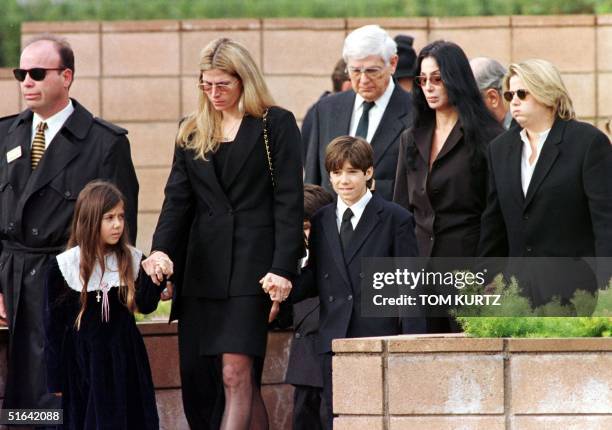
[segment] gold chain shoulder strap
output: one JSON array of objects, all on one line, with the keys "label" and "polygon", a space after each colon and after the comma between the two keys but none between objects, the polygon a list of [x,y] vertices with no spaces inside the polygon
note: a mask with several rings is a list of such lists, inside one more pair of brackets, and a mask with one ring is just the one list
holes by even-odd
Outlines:
[{"label": "gold chain shoulder strap", "polygon": [[264,140],[267,158],[270,175],[273,187],[275,187],[274,171],[273,166],[271,153],[270,148],[268,129],[268,123],[267,118],[268,114],[268,110],[267,108],[263,115],[263,128]]}]

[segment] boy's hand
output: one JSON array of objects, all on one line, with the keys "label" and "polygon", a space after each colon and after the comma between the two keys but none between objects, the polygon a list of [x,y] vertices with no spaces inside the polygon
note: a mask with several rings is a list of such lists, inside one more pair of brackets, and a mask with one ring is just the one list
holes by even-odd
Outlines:
[{"label": "boy's hand", "polygon": [[275,320],[280,310],[280,302],[276,301],[273,301],[269,316],[268,323],[270,323]]}]

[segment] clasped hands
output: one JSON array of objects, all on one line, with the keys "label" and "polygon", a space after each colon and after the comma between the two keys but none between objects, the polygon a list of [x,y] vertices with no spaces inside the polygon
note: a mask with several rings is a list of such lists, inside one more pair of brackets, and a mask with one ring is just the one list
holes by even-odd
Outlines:
[{"label": "clasped hands", "polygon": [[261,278],[259,282],[262,286],[263,291],[270,295],[270,297],[273,302],[269,317],[269,322],[272,322],[276,317],[280,309],[280,303],[287,299],[292,289],[292,282],[281,276],[269,272],[265,276]]},{"label": "clasped hands", "polygon": [[[151,279],[156,285],[160,285],[165,276],[167,278],[173,274],[173,262],[164,252],[158,251],[154,251],[149,257],[142,261],[142,266],[146,274],[151,277]],[[167,281],[164,289],[161,294],[160,299],[164,301],[171,299],[173,296],[173,282]]]}]

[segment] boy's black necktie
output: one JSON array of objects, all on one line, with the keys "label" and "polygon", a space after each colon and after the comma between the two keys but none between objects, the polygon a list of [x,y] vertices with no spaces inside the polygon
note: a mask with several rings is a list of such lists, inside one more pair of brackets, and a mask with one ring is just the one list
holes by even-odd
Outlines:
[{"label": "boy's black necktie", "polygon": [[364,138],[362,139],[367,139],[369,124],[369,112],[371,108],[375,105],[375,102],[370,102],[364,101],[362,107],[362,114],[358,123],[355,136]]},{"label": "boy's black necktie", "polygon": [[340,228],[340,237],[342,242],[343,250],[346,252],[351,238],[354,232],[353,227],[351,221],[352,216],[353,218],[353,213],[351,209],[347,208],[342,216],[342,220]]}]

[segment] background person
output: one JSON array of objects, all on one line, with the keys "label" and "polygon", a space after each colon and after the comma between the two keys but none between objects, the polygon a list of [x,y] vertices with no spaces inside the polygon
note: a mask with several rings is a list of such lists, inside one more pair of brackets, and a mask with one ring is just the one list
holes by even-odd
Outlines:
[{"label": "background person", "polygon": [[493,59],[485,57],[477,57],[470,60],[470,65],[486,106],[499,123],[506,129],[510,128],[512,121],[512,117],[508,108],[508,105],[504,102],[502,94],[502,80],[507,72],[506,68],[497,61]]},{"label": "background person", "polygon": [[[413,213],[416,224],[416,235],[420,257],[473,257],[477,255],[477,248],[480,237],[480,217],[485,207],[487,178],[486,149],[490,141],[503,131],[484,105],[465,54],[459,46],[451,42],[435,41],[422,49],[417,60],[416,86],[413,92],[415,119],[414,127],[404,132],[401,137],[394,200]],[[444,332],[457,330],[448,320],[430,317],[428,324],[428,332]]]},{"label": "background person", "polygon": [[411,93],[413,88],[417,55],[413,47],[414,37],[407,35],[397,35],[394,39],[397,45],[398,63],[395,72],[393,76],[401,87],[407,92]]},{"label": "background person", "polygon": [[27,42],[21,54],[20,65],[14,72],[27,108],[19,114],[0,119],[0,237],[2,241],[0,259],[0,316],[8,319],[9,341],[8,373],[3,408],[8,409],[59,407],[59,400],[47,392],[44,355],[43,294],[45,266],[64,250],[77,196],[86,184],[96,178],[114,182],[126,197],[126,221],[129,227],[130,242],[134,243],[136,235],[138,184],[130,153],[126,130],[95,117],[75,100],[68,97],[74,78],[74,53],[66,40],[52,35],[42,35]]},{"label": "background person", "polygon": [[396,44],[382,28],[376,25],[368,25],[352,31],[346,38],[343,49],[343,57],[347,64],[353,91],[348,91],[324,98],[315,107],[312,130],[308,147],[305,169],[305,182],[323,186],[328,192],[333,190],[325,169],[325,153],[327,145],[336,137],[343,135],[360,136],[370,143],[374,152],[375,189],[384,198],[390,200],[392,196],[396,170],[400,133],[412,124],[411,96],[394,83],[392,76],[396,69],[398,58],[396,52]]},{"label": "background person", "polygon": [[165,198],[153,239],[153,253],[144,263],[146,272],[155,276],[154,267],[159,261],[176,260],[182,251],[181,237],[186,243],[186,256],[181,274],[182,284],[176,294],[181,375],[184,409],[191,427],[199,429],[210,425],[217,398],[213,359],[220,358],[225,401],[221,429],[267,428],[267,415],[259,390],[260,376],[254,372],[253,360],[265,356],[270,299],[260,288],[259,281],[263,278],[278,289],[276,299],[281,302],[288,294],[303,250],[303,189],[299,131],[292,113],[273,105],[273,101],[261,74],[247,50],[240,43],[222,37],[209,43],[200,54],[199,107],[180,124],[173,164],[165,191]]}]

